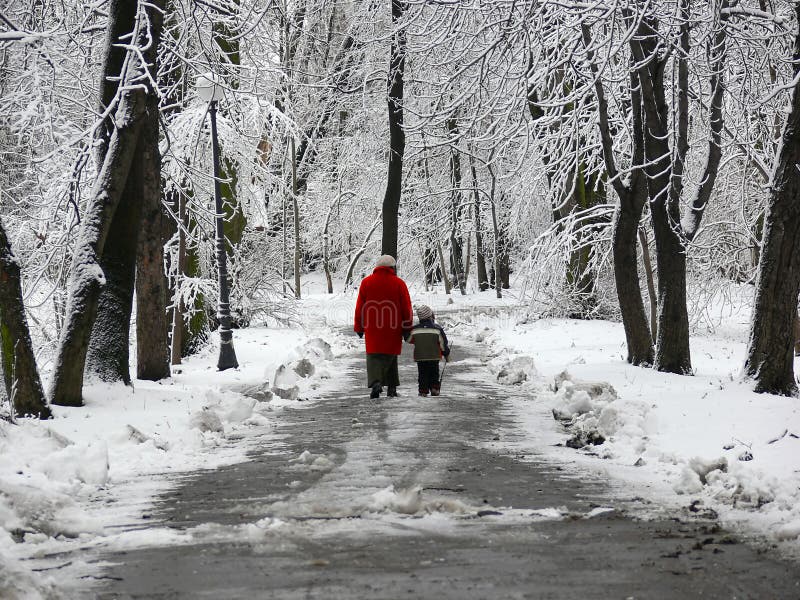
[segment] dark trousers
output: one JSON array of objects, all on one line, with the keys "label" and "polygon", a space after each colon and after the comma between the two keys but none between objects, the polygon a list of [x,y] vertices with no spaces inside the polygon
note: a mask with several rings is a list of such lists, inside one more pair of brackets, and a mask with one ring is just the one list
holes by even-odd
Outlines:
[{"label": "dark trousers", "polygon": [[367,354],[367,387],[371,388],[376,384],[389,387],[398,387],[400,383],[399,379],[398,362],[398,358],[396,355],[380,354]]},{"label": "dark trousers", "polygon": [[439,392],[439,361],[428,360],[428,361],[417,361],[419,390],[420,393]]}]

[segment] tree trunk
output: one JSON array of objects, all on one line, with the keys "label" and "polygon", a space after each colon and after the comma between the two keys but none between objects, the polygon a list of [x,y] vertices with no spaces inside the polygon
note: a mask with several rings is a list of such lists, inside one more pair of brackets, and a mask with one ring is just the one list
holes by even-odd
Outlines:
[{"label": "tree trunk", "polygon": [[122,381],[126,386],[131,384],[129,365],[130,329],[135,280],[138,237],[141,224],[141,203],[144,190],[142,162],[141,157],[143,150],[141,135],[120,202],[113,216],[104,248],[98,257],[98,263],[105,277],[105,281],[98,298],[96,317],[93,323],[86,358],[86,372],[106,382]]},{"label": "tree trunk", "polygon": [[405,0],[392,0],[392,23],[395,30],[391,44],[388,80],[388,114],[390,143],[387,182],[382,211],[383,220],[382,243],[382,254],[398,257],[398,217],[402,188],[402,173],[405,144],[405,134],[403,130],[403,115],[404,77],[406,49],[406,31],[398,26],[405,12],[406,4]]},{"label": "tree trunk", "polygon": [[82,406],[82,390],[87,350],[93,322],[97,312],[98,298],[106,279],[99,265],[110,229],[114,214],[120,202],[134,157],[141,128],[146,94],[140,87],[124,91],[116,117],[116,127],[111,137],[105,159],[94,185],[83,219],[72,264],[69,287],[70,291],[67,312],[54,365],[51,398],[53,405]]},{"label": "tree trunk", "polygon": [[[744,372],[745,376],[755,381],[755,391],[785,395],[797,395],[798,390],[794,375],[794,324],[800,287],[800,175],[796,166],[800,163],[800,84],[794,85],[791,107],[784,129],[772,185],[767,202],[761,258],[759,265],[754,308]],[[798,26],[794,50],[794,61],[800,60],[800,26]],[[800,4],[794,7],[800,21]],[[795,75],[799,69],[795,61]]]},{"label": "tree trunk", "polygon": [[179,365],[182,361],[182,353],[184,325],[184,315],[185,307],[181,296],[175,296],[181,284],[181,279],[184,275],[186,263],[186,202],[179,191],[174,194],[173,208],[179,219],[178,234],[178,247],[177,266],[174,279],[172,279],[174,304],[172,310],[172,324],[170,360],[172,365]]},{"label": "tree trunk", "polygon": [[164,211],[161,200],[162,193],[161,178],[161,158],[159,150],[159,118],[157,97],[151,95],[148,99],[147,121],[144,126],[140,143],[143,167],[142,224],[139,240],[136,275],[137,327],[137,379],[156,381],[170,377],[170,366],[167,314],[167,283],[164,271],[163,232]]},{"label": "tree trunk", "polygon": [[644,146],[651,212],[656,244],[656,260],[658,275],[659,314],[654,368],[661,371],[688,375],[692,373],[689,342],[689,325],[686,301],[686,245],[679,227],[680,209],[673,172],[668,128],[669,110],[665,99],[664,72],[666,58],[655,56],[659,40],[656,20],[644,18],[640,27],[640,35],[631,39],[630,43],[638,65],[638,78],[641,88],[642,112],[644,119]]},{"label": "tree trunk", "polygon": [[476,249],[476,261],[478,284],[479,291],[486,291],[489,287],[484,250],[481,217],[481,211],[480,192],[478,187],[477,172],[474,159],[471,154],[470,159],[470,165],[472,176],[475,218],[474,219],[475,227]]},{"label": "tree trunk", "polygon": [[650,330],[653,338],[657,334],[658,302],[655,290],[654,275],[646,232],[641,228],[639,228],[639,240],[642,251],[642,256],[648,293],[650,312]]},{"label": "tree trunk", "polygon": [[294,254],[293,259],[294,271],[295,299],[301,299],[301,275],[300,271],[301,267],[301,251],[300,228],[300,220],[297,181],[297,160],[294,137],[291,141],[292,163],[292,193],[293,211],[294,233]]},{"label": "tree trunk", "polygon": [[437,249],[442,277],[445,287],[445,291],[447,295],[451,295],[451,290],[452,288],[450,280],[447,274],[447,269],[441,242],[437,241]]},{"label": "tree trunk", "polygon": [[438,251],[430,245],[426,245],[423,250],[423,264],[425,272],[425,277],[426,285],[433,285],[442,280],[441,268],[438,256]]},{"label": "tree trunk", "polygon": [[[450,147],[449,165],[450,169],[450,181],[452,186],[451,201],[451,221],[450,242],[451,250],[450,254],[451,264],[451,273],[455,284],[462,295],[466,295],[462,241],[459,235],[459,228],[462,210],[461,201],[461,170],[460,155],[457,148],[453,143]],[[451,117],[446,122],[448,135],[453,140],[457,139],[458,129],[456,118]]]},{"label": "tree trunk", "polygon": [[[608,118],[608,104],[592,48],[591,30],[585,23],[582,27],[582,35],[592,73],[595,77],[594,85],[598,109],[598,123],[603,149],[603,158],[607,175],[618,196],[618,202],[612,225],[612,250],[615,281],[628,352],[627,361],[635,365],[651,365],[654,361],[654,350],[652,336],[647,324],[639,282],[636,243],[636,237],[643,208],[647,200],[647,190],[642,167],[645,156],[642,106],[637,74],[632,67],[630,74],[632,150],[631,155],[631,175],[625,183],[618,175],[612,133]],[[655,297],[651,294],[651,312],[655,304]]]},{"label": "tree trunk", "polygon": [[[139,232],[141,228],[142,206],[146,193],[151,194],[150,202],[160,205],[160,160],[153,161],[153,152],[158,155],[158,95],[146,82],[148,88],[142,115],[142,125],[134,156],[119,205],[112,216],[106,244],[97,259],[106,279],[98,300],[98,308],[89,343],[86,366],[89,372],[108,382],[121,381],[127,385],[131,383],[129,364],[130,328],[135,282]],[[150,40],[159,40],[163,18],[164,0],[155,0],[146,9],[149,32],[140,32],[138,41],[145,49],[142,54],[150,77],[145,82],[158,76],[157,42],[146,44]],[[163,317],[156,317],[157,324],[162,325],[161,336],[165,335],[166,327]],[[161,229],[160,225],[151,233],[160,245]],[[136,13],[128,24],[128,31],[136,30]],[[107,63],[103,70],[107,75],[114,72]],[[107,82],[104,92],[111,86]],[[150,310],[160,310],[157,305]],[[124,18],[131,18],[127,12]],[[126,74],[130,78],[136,74]]]},{"label": "tree trunk", "polygon": [[26,317],[23,300],[20,267],[13,253],[1,220],[0,221],[0,364],[0,368],[4,381],[4,388],[17,416],[33,415],[45,420],[51,416],[40,379]]},{"label": "tree trunk", "polygon": [[612,228],[612,241],[614,274],[618,298],[627,345],[627,361],[631,364],[639,366],[651,366],[654,361],[654,346],[643,303],[638,272],[637,245],[637,234],[645,198],[630,200],[620,199],[615,212]]}]

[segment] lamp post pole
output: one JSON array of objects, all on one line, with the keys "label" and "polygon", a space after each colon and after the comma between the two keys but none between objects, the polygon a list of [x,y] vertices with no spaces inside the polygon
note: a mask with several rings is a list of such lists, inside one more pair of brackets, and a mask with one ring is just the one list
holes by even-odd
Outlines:
[{"label": "lamp post pole", "polygon": [[239,367],[233,344],[233,336],[231,325],[230,305],[224,227],[224,217],[220,181],[220,161],[216,122],[217,100],[212,99],[209,104],[209,111],[211,127],[214,180],[216,245],[216,252],[219,290],[218,310],[217,315],[219,323],[220,345],[220,350],[217,367],[219,371]]}]

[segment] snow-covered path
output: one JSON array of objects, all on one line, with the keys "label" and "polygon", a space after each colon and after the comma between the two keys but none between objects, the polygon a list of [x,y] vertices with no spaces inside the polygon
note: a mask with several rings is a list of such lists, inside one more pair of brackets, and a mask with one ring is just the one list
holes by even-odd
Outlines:
[{"label": "snow-covered path", "polygon": [[569,473],[534,456],[513,454],[514,414],[505,389],[492,384],[478,351],[455,339],[455,361],[448,366],[442,398],[425,400],[415,396],[415,367],[408,357],[403,357],[401,398],[370,401],[361,380],[362,356],[341,359],[343,390],[301,409],[287,409],[277,432],[280,441],[256,453],[249,462],[198,473],[164,497],[131,548],[103,556],[111,563],[102,581],[85,594],[103,598],[552,598],[787,598],[800,596],[800,576],[794,564],[781,561],[739,542],[710,520],[636,517],[641,508],[636,499],[614,501],[604,484],[581,473]]}]

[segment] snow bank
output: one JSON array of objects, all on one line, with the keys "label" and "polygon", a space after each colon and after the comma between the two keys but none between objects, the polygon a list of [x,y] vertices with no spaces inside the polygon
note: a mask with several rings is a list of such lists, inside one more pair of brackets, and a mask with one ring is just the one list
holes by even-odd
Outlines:
[{"label": "snow bank", "polygon": [[[538,375],[505,379],[511,386],[521,425],[529,432],[528,444],[558,460],[574,460],[576,447],[582,466],[598,469],[624,482],[627,495],[633,484],[639,495],[677,506],[700,502],[720,515],[726,522],[744,527],[780,542],[791,552],[800,553],[800,404],[794,399],[754,393],[737,379],[747,336],[746,316],[718,327],[718,334],[707,333],[691,338],[695,376],[684,377],[631,366],[625,362],[624,332],[620,324],[598,321],[544,320],[520,324],[508,319],[484,319],[471,336],[490,346],[491,370],[498,374],[497,365],[511,365],[518,356],[532,357]],[[561,447],[543,447],[542,435],[547,430]]]},{"label": "snow bank", "polygon": [[[131,543],[106,528],[110,524],[137,522],[148,510],[152,496],[166,489],[169,473],[211,468],[245,459],[252,433],[264,434],[287,402],[262,393],[278,367],[299,360],[314,361],[314,373],[306,373],[299,389],[306,399],[317,393],[330,373],[326,363],[334,356],[330,343],[299,330],[255,329],[236,330],[234,342],[241,368],[219,372],[214,368],[217,347],[210,346],[175,369],[172,379],[161,382],[135,381],[135,388],[98,383],[88,385],[84,391],[85,406],[78,408],[53,407],[54,419],[47,421],[20,420],[16,425],[0,421],[0,598],[40,598],[52,594],[52,577],[61,578],[57,587],[63,591],[63,579],[82,577],[98,567],[73,561],[80,572],[54,569],[51,576],[33,576],[19,561],[28,558],[27,566],[53,569],[49,555],[98,544]],[[253,398],[242,391],[262,391]]]}]

